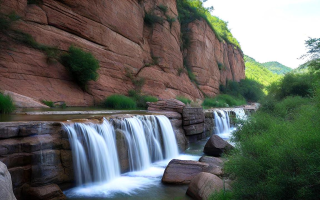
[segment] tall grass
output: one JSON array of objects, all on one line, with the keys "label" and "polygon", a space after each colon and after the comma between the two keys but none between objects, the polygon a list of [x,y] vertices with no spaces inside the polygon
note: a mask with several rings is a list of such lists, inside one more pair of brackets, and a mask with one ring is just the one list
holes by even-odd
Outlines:
[{"label": "tall grass", "polygon": [[104,107],[114,109],[135,109],[137,108],[137,104],[136,103],[132,98],[122,95],[111,95],[104,100],[103,105]]},{"label": "tall grass", "polygon": [[13,112],[15,110],[15,106],[12,99],[9,95],[5,95],[1,93],[0,94],[0,113],[5,113],[5,114]]}]

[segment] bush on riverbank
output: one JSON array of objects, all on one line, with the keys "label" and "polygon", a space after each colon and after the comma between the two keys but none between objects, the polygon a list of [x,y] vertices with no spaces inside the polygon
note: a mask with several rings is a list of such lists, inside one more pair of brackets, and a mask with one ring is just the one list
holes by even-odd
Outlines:
[{"label": "bush on riverbank", "polygon": [[246,104],[246,102],[244,98],[232,96],[227,94],[222,94],[212,98],[205,98],[202,104],[202,105],[204,108],[217,107],[227,107],[238,106]]},{"label": "bush on riverbank", "polygon": [[189,99],[183,96],[177,96],[176,99],[182,102],[187,105],[188,103],[189,105],[192,101]]},{"label": "bush on riverbank", "polygon": [[122,95],[111,95],[104,100],[103,105],[104,107],[114,109],[136,109],[137,107],[136,103],[132,98]]},{"label": "bush on riverbank", "polygon": [[0,94],[0,113],[4,113],[7,114],[13,112],[15,110],[15,106],[12,99],[9,95],[5,95],[1,93]]},{"label": "bush on riverbank", "polygon": [[147,109],[148,105],[147,106],[147,102],[157,102],[158,100],[159,99],[153,96],[147,95],[142,95],[141,93],[134,90],[129,90],[129,92],[128,93],[131,98],[134,99],[137,105],[137,108],[142,109]]},{"label": "bush on riverbank", "polygon": [[246,79],[248,78],[241,80],[240,82],[232,81],[227,81],[227,83],[225,86],[223,85],[220,86],[220,90],[222,93],[238,97],[244,97],[247,101],[256,102],[263,98],[264,96],[263,90],[263,85],[252,79]]},{"label": "bush on riverbank", "polygon": [[[262,103],[261,109],[256,113],[235,132],[233,140],[237,142],[236,149],[228,157],[228,162],[225,163],[225,172],[236,176],[233,186],[233,199],[301,199],[308,200],[319,199],[320,189],[320,183],[319,179],[320,171],[320,147],[319,143],[320,139],[320,89],[309,91],[308,95],[300,90],[286,90],[299,85],[304,85],[307,77],[298,77],[287,74],[291,81],[287,82],[286,77],[278,84],[287,88],[279,87],[269,94],[266,101]],[[277,92],[284,90],[289,91],[278,100]],[[314,82],[314,88],[319,88],[320,84]],[[317,78],[310,75],[309,79]]]}]

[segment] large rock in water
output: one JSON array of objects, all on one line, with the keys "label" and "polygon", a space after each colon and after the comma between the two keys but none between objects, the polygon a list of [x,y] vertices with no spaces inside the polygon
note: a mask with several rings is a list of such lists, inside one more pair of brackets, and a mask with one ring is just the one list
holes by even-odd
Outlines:
[{"label": "large rock in water", "polygon": [[234,147],[227,142],[217,135],[212,135],[206,144],[204,148],[204,153],[211,156],[215,156],[219,157],[223,153],[226,151],[230,150]]},{"label": "large rock in water", "polygon": [[0,199],[7,200],[16,200],[15,195],[14,197],[12,185],[11,176],[8,170],[6,165],[4,163],[0,162]]},{"label": "large rock in water", "polygon": [[219,176],[223,175],[222,167],[223,165],[223,161],[219,158],[208,156],[202,156],[199,160],[199,162],[201,162],[209,164],[209,170],[207,172],[211,173],[215,175]]},{"label": "large rock in water", "polygon": [[189,184],[194,177],[201,172],[207,171],[209,166],[209,164],[199,162],[195,161],[186,160],[182,160],[172,159],[166,168],[164,174],[162,178],[162,182],[166,183],[177,184]]},{"label": "large rock in water", "polygon": [[187,195],[191,196],[193,199],[200,200],[206,200],[213,193],[224,189],[230,189],[230,187],[228,184],[224,184],[222,180],[218,177],[215,175],[208,173],[204,172],[200,172],[197,176],[193,178],[189,186],[187,191]]}]

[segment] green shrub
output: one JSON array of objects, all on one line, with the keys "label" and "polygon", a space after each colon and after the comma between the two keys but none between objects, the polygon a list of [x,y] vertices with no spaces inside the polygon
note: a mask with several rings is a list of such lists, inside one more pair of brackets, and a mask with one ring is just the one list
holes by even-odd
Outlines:
[{"label": "green shrub", "polygon": [[183,96],[177,96],[176,99],[182,102],[187,105],[188,103],[189,105],[192,101],[189,99]]},{"label": "green shrub", "polygon": [[158,100],[159,99],[153,96],[143,95],[142,95],[138,92],[134,90],[129,90],[128,93],[129,96],[133,98],[136,102],[138,108],[141,109],[147,109],[148,105],[147,106],[147,102],[157,102]]},{"label": "green shrub", "polygon": [[14,111],[15,109],[15,108],[12,98],[8,95],[3,95],[5,94],[0,93],[0,113],[10,113]]},{"label": "green shrub", "polygon": [[104,107],[114,109],[136,109],[137,107],[136,103],[132,98],[122,95],[111,95],[104,100],[103,105]]},{"label": "green shrub", "polygon": [[47,57],[48,61],[58,60],[60,55],[60,52],[58,48],[41,44],[35,41],[35,40],[31,35],[18,30],[14,30],[14,39],[30,47],[41,51],[45,53]]},{"label": "green shrub", "polygon": [[218,66],[219,70],[224,70],[225,68],[225,67],[222,63],[218,63]]},{"label": "green shrub", "polygon": [[175,17],[171,17],[167,15],[166,16],[166,20],[169,22],[170,26],[171,29],[173,22],[177,21],[176,20],[176,18]]},{"label": "green shrub", "polygon": [[244,97],[247,101],[251,101],[256,102],[264,97],[263,88],[263,86],[255,80],[249,79],[246,78],[246,79],[241,80],[240,82],[232,81],[227,81],[227,82],[226,86],[222,85],[221,84],[219,88],[222,93],[227,94],[238,97]]},{"label": "green shrub", "polygon": [[312,96],[314,92],[314,88],[313,84],[318,79],[312,75],[308,74],[301,74],[287,73],[283,78],[281,82],[276,83],[269,88],[269,91],[270,95],[274,95],[278,100],[283,99],[287,97],[288,96],[290,96],[312,97]]},{"label": "green shrub", "polygon": [[232,191],[229,191],[221,190],[219,191],[218,191],[209,196],[208,200],[231,200],[233,199],[233,195]]},{"label": "green shrub", "polygon": [[165,14],[168,10],[168,7],[165,5],[161,4],[159,6],[158,4],[158,8]]},{"label": "green shrub", "polygon": [[189,79],[193,82],[197,84],[198,84],[195,74],[190,70],[187,70]]},{"label": "green shrub", "polygon": [[158,100],[157,98],[153,96],[143,95],[142,96],[138,96],[137,100],[136,98],[137,103],[137,107],[140,109],[147,109],[148,105],[147,106],[147,102],[157,102]]},{"label": "green shrub", "polygon": [[149,12],[145,13],[144,21],[147,25],[152,26],[156,23],[162,24],[164,23],[164,19],[162,17],[158,16],[152,12]]},{"label": "green shrub", "polygon": [[[6,34],[11,28],[12,23],[20,19],[20,18],[15,12],[11,12],[11,13],[7,15],[8,14],[4,14],[0,13],[0,31],[1,33],[5,33]],[[0,4],[0,8],[1,10],[1,6]]]},{"label": "green shrub", "polygon": [[54,102],[45,100],[41,100],[42,103],[52,108],[54,107]]},{"label": "green shrub", "polygon": [[202,104],[202,106],[206,108],[215,107],[223,107],[238,106],[246,104],[246,102],[243,98],[235,97],[230,95],[224,94],[220,94],[222,95],[219,95],[214,98],[205,98]]},{"label": "green shrub", "polygon": [[71,46],[68,53],[64,55],[61,56],[61,60],[63,64],[69,71],[72,76],[79,85],[81,87],[86,90],[87,82],[91,80],[96,81],[98,77],[99,62],[98,61],[91,53],[88,53],[79,48],[72,46]]},{"label": "green shrub", "polygon": [[233,140],[237,143],[235,151],[228,158],[228,162],[225,163],[225,172],[236,176],[233,188],[234,199],[268,199],[272,200],[291,199],[300,199],[309,200],[319,199],[320,189],[319,174],[320,176],[320,125],[319,121],[320,117],[320,112],[317,106],[320,93],[317,90],[316,95],[313,99],[298,97],[288,97],[280,101],[272,100],[273,107],[271,111],[268,111],[267,106],[262,105],[262,108],[256,113],[235,132]]}]

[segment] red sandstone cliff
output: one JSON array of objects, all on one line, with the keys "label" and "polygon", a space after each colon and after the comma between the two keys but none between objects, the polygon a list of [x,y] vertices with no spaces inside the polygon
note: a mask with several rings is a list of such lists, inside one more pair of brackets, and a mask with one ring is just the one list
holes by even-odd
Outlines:
[{"label": "red sandstone cliff", "polygon": [[[109,95],[116,93],[125,94],[134,87],[131,81],[126,75],[126,71],[131,71],[135,77],[143,77],[147,80],[141,90],[145,93],[163,98],[173,98],[180,95],[195,99],[202,99],[204,93],[212,97],[218,93],[219,85],[227,80],[239,80],[245,78],[244,65],[242,53],[231,45],[219,41],[207,24],[203,21],[196,21],[189,24],[190,30],[191,45],[185,52],[181,52],[180,25],[178,21],[173,22],[172,26],[166,21],[162,24],[156,24],[151,27],[144,24],[144,14],[151,11],[165,19],[164,13],[158,9],[157,5],[163,4],[168,6],[167,16],[177,17],[176,0],[110,0],[106,1],[94,0],[43,0],[43,5],[28,5],[26,0],[11,0],[2,2],[2,12],[9,12],[14,11],[23,18],[14,24],[14,27],[32,35],[37,42],[47,45],[54,46],[63,51],[67,50],[70,45],[74,45],[92,53],[100,61],[99,78],[96,82],[90,82],[88,92],[82,91],[70,77],[66,69],[59,63],[47,63],[45,55],[39,51],[11,41],[0,47],[0,89],[14,92],[37,99],[44,99],[54,101],[64,101],[70,106],[85,106],[97,103]],[[179,69],[183,67],[183,53],[197,79],[199,87],[190,81],[186,73],[178,74]],[[159,64],[148,66],[152,61],[152,57],[158,57]],[[218,69],[218,63],[222,63],[224,67],[223,71]]]}]

